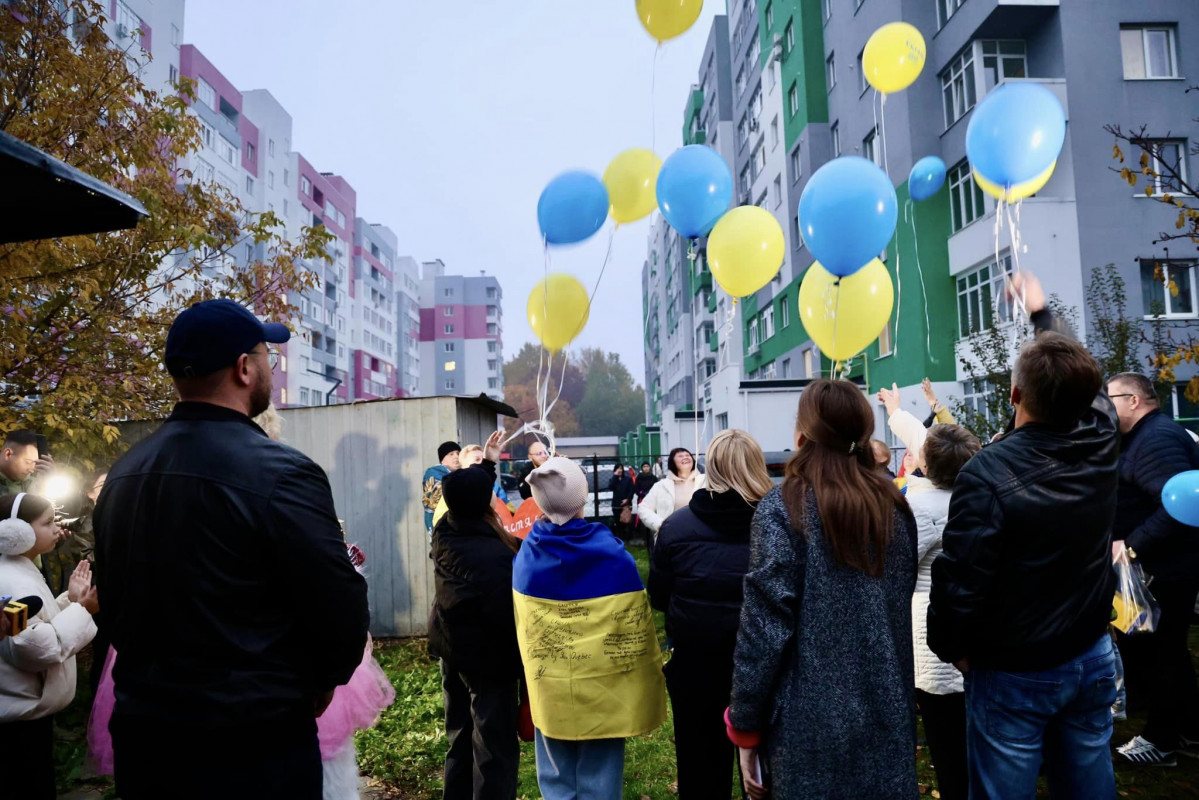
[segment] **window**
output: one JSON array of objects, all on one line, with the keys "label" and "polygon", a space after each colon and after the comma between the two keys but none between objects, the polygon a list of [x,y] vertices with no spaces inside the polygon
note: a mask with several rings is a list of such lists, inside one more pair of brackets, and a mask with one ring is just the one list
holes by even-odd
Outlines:
[{"label": "window", "polygon": [[859,77],[859,90],[860,94],[865,93],[869,87],[863,63],[864,51],[859,53],[857,60],[857,65]]},{"label": "window", "polygon": [[790,358],[786,358],[781,361],[780,378],[786,379],[790,377],[790,372],[791,362]]},{"label": "window", "polygon": [[253,177],[247,176],[245,180],[245,190],[247,194],[253,194],[254,190],[254,182]]},{"label": "window", "polygon": [[486,288],[486,297],[489,299],[493,299],[497,297],[497,287],[491,286]]},{"label": "window", "polygon": [[206,106],[215,110],[217,106],[216,95],[214,88],[206,81],[202,78],[198,78],[196,85],[196,99]]},{"label": "window", "polygon": [[983,90],[978,94],[985,94],[993,89],[1005,79],[1028,77],[1027,68],[1026,48],[1024,40],[986,40],[978,43],[982,52],[983,77],[984,81]]},{"label": "window", "polygon": [[311,182],[307,177],[302,175],[300,179],[300,192],[306,196],[311,196],[312,192],[312,187]]},{"label": "window", "polygon": [[1121,26],[1120,38],[1125,79],[1157,79],[1178,77],[1175,38],[1175,30],[1173,26],[1156,25],[1158,26]]},{"label": "window", "polygon": [[284,199],[283,204],[283,211],[285,217],[289,215],[289,201],[286,199]]},{"label": "window", "polygon": [[780,329],[786,329],[789,325],[789,310],[788,301],[785,294],[780,296],[779,300],[780,316]]},{"label": "window", "polygon": [[878,341],[878,347],[879,357],[890,355],[892,352],[892,336],[891,321],[889,317],[881,332]]},{"label": "window", "polygon": [[761,318],[763,326],[763,340],[773,337],[775,332],[774,323],[774,311],[773,306],[768,306],[764,311]]},{"label": "window", "polygon": [[268,139],[268,155],[273,157],[275,154],[275,144],[273,139]]},{"label": "window", "polygon": [[739,70],[735,81],[736,91],[734,97],[740,97],[741,93],[746,89],[747,82],[745,67],[744,64]]},{"label": "window", "polygon": [[447,298],[453,297],[453,288],[445,288],[443,291],[443,296]]},{"label": "window", "polygon": [[768,2],[765,11],[765,26],[768,31],[773,29],[773,9],[772,2]]},{"label": "window", "polygon": [[453,306],[444,306],[443,309],[443,316],[452,317],[454,313]]},{"label": "window", "polygon": [[1153,259],[1140,259],[1144,313],[1147,318],[1160,315],[1166,318],[1196,318],[1195,291],[1195,261],[1168,261]]},{"label": "window", "polygon": [[256,148],[253,143],[247,142],[246,145],[246,160],[252,163],[256,162]]},{"label": "window", "polygon": [[494,341],[488,341],[488,353],[497,353],[497,343]]},{"label": "window", "polygon": [[882,166],[882,160],[877,133],[877,128],[873,130],[864,138],[862,148],[862,156],[880,166]]},{"label": "window", "polygon": [[963,160],[949,172],[951,207],[951,225],[954,232],[958,231],[983,215],[985,211],[984,196],[981,189],[975,184],[968,161]]},{"label": "window", "polygon": [[444,327],[444,334],[454,334],[454,324],[446,324]]},{"label": "window", "polygon": [[938,23],[939,27],[944,25],[948,20],[961,6],[966,0],[936,0],[937,5]]},{"label": "window", "polygon": [[800,149],[797,147],[790,155],[792,178],[793,182],[798,182],[802,174],[801,163]]},{"label": "window", "polygon": [[739,145],[743,146],[747,144],[749,140],[748,115],[743,115],[738,125],[737,134],[737,140]]},{"label": "window", "polygon": [[746,165],[743,169],[740,175],[740,190],[742,194],[747,194],[750,190],[751,181],[750,170],[750,165]]},{"label": "window", "polygon": [[287,390],[285,387],[280,389],[280,404],[285,406],[287,403]]},{"label": "window", "polygon": [[832,0],[822,0],[823,12],[824,20],[828,21],[831,17]]},{"label": "window", "polygon": [[990,420],[992,415],[987,399],[994,393],[995,389],[989,382],[984,379],[967,380],[962,383],[963,393],[962,401],[964,406],[978,415]]},{"label": "window", "polygon": [[781,175],[779,175],[774,178],[773,186],[775,202],[774,203],[775,208],[777,208],[781,205],[782,199],[782,184]]},{"label": "window", "polygon": [[996,299],[1004,296],[1005,276],[1012,274],[1011,254],[1000,257],[1001,270],[994,261],[957,278],[957,288],[959,312],[959,336],[964,338],[978,332],[1011,322],[1011,306],[1006,302],[1000,302],[996,308]]},{"label": "window", "polygon": [[839,131],[839,123],[834,121],[830,127],[830,133],[832,141],[832,148],[834,157],[837,157],[841,155],[841,151]]},{"label": "window", "polygon": [[493,377],[488,379],[488,389],[498,389],[498,379]]},{"label": "window", "polygon": [[976,101],[976,87],[973,72],[973,46],[968,46],[950,65],[942,75],[942,86],[944,107],[946,129],[963,116],[973,107]]},{"label": "window", "polygon": [[788,21],[784,34],[785,42],[784,57],[789,56],[795,48],[794,28],[793,21]]},{"label": "window", "polygon": [[487,323],[487,334],[492,335],[498,335],[498,325],[495,323]]},{"label": "window", "polygon": [[180,33],[179,29],[175,24],[171,24],[170,43],[177,48],[180,46]]},{"label": "window", "polygon": [[1158,195],[1170,192],[1182,192],[1181,184],[1187,182],[1186,161],[1186,142],[1182,140],[1148,140],[1145,151],[1149,157],[1148,167],[1153,175],[1151,176],[1153,193]]},{"label": "window", "polygon": [[284,169],[283,174],[283,185],[286,187],[290,185],[290,174],[288,169]]},{"label": "window", "polygon": [[300,392],[300,404],[303,406],[307,406],[309,403],[309,389],[301,387]]},{"label": "window", "polygon": [[768,191],[763,191],[755,203],[755,205],[765,210],[768,208]]},{"label": "window", "polygon": [[231,143],[222,138],[219,139],[218,151],[224,160],[233,165],[237,165],[237,148]]},{"label": "window", "polygon": [[496,371],[497,367],[497,359],[488,359],[488,365],[487,369],[492,372]]},{"label": "window", "polygon": [[756,174],[761,174],[765,170],[767,159],[767,150],[765,146],[759,146],[755,153]]},{"label": "window", "polygon": [[456,361],[451,360],[444,362],[443,368],[445,372],[450,372],[456,371]]},{"label": "window", "polygon": [[178,86],[178,80],[179,76],[178,69],[173,63],[169,67],[169,82],[172,87]]},{"label": "window", "polygon": [[267,176],[267,182],[268,188],[274,188],[274,174],[272,171],[268,171]]},{"label": "window", "polygon": [[447,379],[444,383],[444,388],[447,390],[455,390],[455,381],[451,379]]},{"label": "window", "polygon": [[793,116],[797,114],[799,110],[799,95],[797,86],[794,82],[788,90],[788,105],[789,113]]},{"label": "window", "polygon": [[494,305],[488,305],[486,309],[486,313],[488,317],[493,317],[498,315],[499,311],[498,306]]},{"label": "window", "polygon": [[835,53],[830,53],[826,60],[826,83],[827,89],[830,93],[836,84],[835,67]]}]

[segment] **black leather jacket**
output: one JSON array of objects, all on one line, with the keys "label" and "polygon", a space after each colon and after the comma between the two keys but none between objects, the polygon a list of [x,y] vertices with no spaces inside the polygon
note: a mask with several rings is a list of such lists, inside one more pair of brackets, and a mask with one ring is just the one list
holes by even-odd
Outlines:
[{"label": "black leather jacket", "polygon": [[[973,666],[1016,672],[1049,669],[1078,655],[1092,645],[1108,628],[1115,584],[1110,553],[1116,501],[1118,425],[1112,401],[1102,391],[1073,430],[1065,431],[1034,422],[1021,426],[979,452],[964,466],[955,483],[943,538],[944,551],[933,563],[927,634],[929,647],[944,661],[955,662],[967,657]],[[1048,311],[1033,316],[1039,332],[1053,323]]]},{"label": "black leather jacket", "polygon": [[313,717],[313,701],[320,694],[346,682],[362,660],[369,618],[365,581],[351,566],[325,472],[301,452],[269,439],[248,417],[236,411],[203,403],[180,403],[158,432],[138,444],[111,469],[93,517],[97,540],[96,578],[107,630],[118,655],[114,672],[117,714],[212,727],[237,726],[241,731]]}]

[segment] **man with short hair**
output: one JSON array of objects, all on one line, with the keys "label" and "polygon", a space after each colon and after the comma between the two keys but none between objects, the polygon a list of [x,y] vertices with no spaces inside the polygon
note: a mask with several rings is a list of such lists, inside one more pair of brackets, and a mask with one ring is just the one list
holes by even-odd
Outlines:
[{"label": "man with short hair", "polygon": [[1143,677],[1141,683],[1131,681],[1132,693],[1143,692],[1148,699],[1148,719],[1142,733],[1117,749],[1120,754],[1134,764],[1176,765],[1176,751],[1199,757],[1199,688],[1186,639],[1199,590],[1199,529],[1175,521],[1162,507],[1161,496],[1165,483],[1178,473],[1199,468],[1199,449],[1184,429],[1160,409],[1151,380],[1138,373],[1121,373],[1108,380],[1107,391],[1114,402],[1122,435],[1113,556],[1125,547],[1152,579],[1150,589],[1162,610],[1156,631],[1118,639],[1129,673]]},{"label": "man with short hair", "polygon": [[28,490],[37,473],[49,471],[53,463],[51,459],[39,457],[37,443],[37,434],[29,430],[16,430],[8,434],[0,453],[0,494],[13,494]]},{"label": "man with short hair", "polygon": [[438,454],[439,463],[425,470],[422,480],[422,504],[424,508],[426,532],[430,549],[433,524],[435,512],[442,498],[442,491],[441,482],[444,477],[460,467],[460,447],[455,441],[442,442],[438,449]]},{"label": "man with short hair", "polygon": [[1114,797],[1110,707],[1116,696],[1114,654],[1108,628],[1116,581],[1111,565],[1111,534],[1117,487],[1117,422],[1115,410],[1104,391],[1099,363],[1052,317],[1038,281],[1026,273],[1012,277],[1014,292],[1021,292],[1038,335],[1021,349],[1012,372],[1011,400],[1015,408],[1014,429],[965,463],[954,484],[941,554],[933,561],[927,636],[929,647],[943,661],[956,664],[965,676],[971,798],[1032,797],[1043,761],[1052,797]]},{"label": "man with short hair", "polygon": [[521,474],[518,486],[519,493],[522,499],[532,498],[532,488],[527,482],[528,475],[535,469],[544,464],[551,457],[548,448],[540,439],[529,445],[527,452],[529,463]]},{"label": "man with short hair", "polygon": [[240,797],[321,800],[322,768],[315,721],[362,660],[369,620],[365,582],[350,562],[325,472],[301,452],[270,439],[252,420],[270,403],[277,354],[269,345],[289,340],[286,325],[263,323],[230,299],[198,302],[178,315],[167,336],[165,361],[181,399],[159,431],[136,445],[110,470],[94,514],[97,584],[104,603],[104,622],[115,650],[115,706],[111,721],[117,792],[128,800],[169,796],[184,798]]}]

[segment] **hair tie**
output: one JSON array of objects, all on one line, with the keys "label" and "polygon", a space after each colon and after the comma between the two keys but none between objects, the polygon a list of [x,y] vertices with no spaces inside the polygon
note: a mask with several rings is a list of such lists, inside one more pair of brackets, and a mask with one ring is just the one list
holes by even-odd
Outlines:
[{"label": "hair tie", "polygon": [[849,448],[848,453],[853,456],[857,448],[857,442],[852,442]]},{"label": "hair tie", "polygon": [[27,493],[21,492],[16,497],[13,504],[9,519],[18,519],[18,514],[21,502]]}]

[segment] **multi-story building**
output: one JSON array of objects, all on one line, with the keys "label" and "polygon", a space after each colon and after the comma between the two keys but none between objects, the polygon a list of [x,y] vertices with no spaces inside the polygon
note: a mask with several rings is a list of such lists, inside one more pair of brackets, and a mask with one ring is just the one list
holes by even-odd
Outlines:
[{"label": "multi-story building", "polygon": [[399,377],[396,367],[396,300],[394,284],[397,238],[389,228],[358,218],[355,225],[354,265],[350,291],[351,318],[350,327],[352,394],[357,399],[374,399],[399,396]]},{"label": "multi-story building", "polygon": [[396,294],[396,350],[397,388],[399,396],[409,397],[421,394],[420,347],[420,268],[415,259],[408,255],[397,258],[394,279]]},{"label": "multi-story building", "polygon": [[[873,389],[896,382],[915,411],[923,403],[915,386],[927,375],[942,398],[960,398],[972,404],[990,389],[963,366],[972,333],[1011,324],[1011,310],[999,303],[1006,274],[1018,265],[1038,272],[1050,293],[1077,311],[1083,336],[1090,322],[1085,297],[1092,269],[1114,262],[1126,283],[1130,310],[1147,318],[1158,309],[1174,324],[1192,329],[1198,319],[1195,260],[1172,256],[1152,242],[1174,220],[1162,206],[1110,173],[1112,139],[1104,125],[1145,126],[1152,140],[1150,164],[1176,163],[1186,176],[1199,127],[1184,96],[1185,76],[1199,71],[1199,53],[1185,45],[1199,34],[1199,5],[1153,0],[1133,6],[1114,0],[1080,4],[991,0],[733,0],[729,5],[730,45],[737,127],[734,169],[739,203],[755,203],[777,212],[787,237],[787,257],[778,279],[739,305],[741,394],[776,385],[795,392],[803,380],[830,371],[799,323],[796,305],[799,283],[813,260],[798,232],[798,201],[808,178],[823,164],[839,155],[862,155],[885,169],[896,186],[900,209],[897,231],[884,256],[897,287],[897,306],[878,341],[854,361],[854,372]],[[1038,81],[1056,94],[1068,116],[1067,139],[1052,179],[1039,194],[1024,201],[1019,219],[1022,245],[1014,255],[1006,233],[995,246],[996,203],[975,185],[966,159],[965,134],[974,106],[1006,81]],[[867,39],[882,23],[901,19],[922,30],[928,49],[924,74],[910,87],[883,100],[867,84],[860,62]],[[928,201],[911,203],[906,182],[912,163],[928,154],[940,157],[948,167],[947,187]],[[717,409],[715,396],[707,406],[715,428],[763,415]],[[1153,277],[1162,265],[1181,291],[1175,296]],[[669,427],[651,400],[647,421]],[[1193,411],[1177,391],[1173,411]],[[647,349],[647,389],[650,385],[652,349]],[[651,233],[651,255],[662,233]],[[648,332],[658,324],[652,313],[647,316]],[[1139,165],[1140,152],[1126,156]]]},{"label": "multi-story building", "polygon": [[440,259],[423,263],[420,291],[420,353],[421,395],[472,395],[485,394],[498,398],[503,398],[502,292],[497,279],[482,272],[477,278],[447,274],[445,265]]},{"label": "multi-story building", "polygon": [[112,0],[105,11],[108,15],[108,33],[114,45],[127,53],[131,66],[136,66],[144,83],[151,87],[166,87],[177,82],[179,76],[183,33],[185,0]]}]

